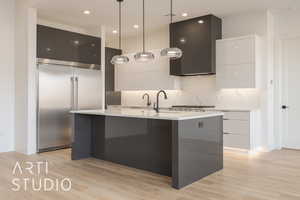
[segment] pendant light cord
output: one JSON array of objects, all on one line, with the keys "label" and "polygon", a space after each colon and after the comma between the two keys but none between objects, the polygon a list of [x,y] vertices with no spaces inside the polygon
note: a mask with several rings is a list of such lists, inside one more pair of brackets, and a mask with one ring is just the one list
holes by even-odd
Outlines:
[{"label": "pendant light cord", "polygon": [[170,21],[172,25],[173,19],[173,0],[171,0],[170,3]]},{"label": "pendant light cord", "polygon": [[145,52],[145,0],[143,0],[143,52]]},{"label": "pendant light cord", "polygon": [[121,33],[122,30],[121,27],[122,29],[121,24],[121,13],[122,15],[121,10],[121,3],[123,2],[119,1],[119,48],[121,51],[121,35],[122,31]]},{"label": "pendant light cord", "polygon": [[[170,0],[170,26],[169,27],[171,28],[173,21],[173,0]],[[173,39],[173,31],[171,31],[171,39]],[[171,42],[169,46],[172,47]]]}]

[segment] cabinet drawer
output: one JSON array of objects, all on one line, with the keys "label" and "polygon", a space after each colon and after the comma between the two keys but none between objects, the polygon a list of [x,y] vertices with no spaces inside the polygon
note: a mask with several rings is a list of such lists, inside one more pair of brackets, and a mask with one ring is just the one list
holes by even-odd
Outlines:
[{"label": "cabinet drawer", "polygon": [[223,111],[224,113],[224,119],[225,121],[229,119],[230,120],[237,120],[246,121],[250,121],[250,112],[229,112]]},{"label": "cabinet drawer", "polygon": [[249,135],[250,133],[250,125],[249,121],[231,120],[224,120],[223,127],[224,129],[224,133],[236,134],[245,135]]},{"label": "cabinet drawer", "polygon": [[245,135],[228,134],[224,134],[224,147],[236,148],[245,149],[250,149],[250,137]]}]

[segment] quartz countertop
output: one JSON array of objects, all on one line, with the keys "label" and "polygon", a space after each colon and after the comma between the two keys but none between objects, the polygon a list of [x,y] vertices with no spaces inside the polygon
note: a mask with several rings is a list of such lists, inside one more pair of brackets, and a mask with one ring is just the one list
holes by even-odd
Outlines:
[{"label": "quartz countertop", "polygon": [[225,114],[224,113],[216,111],[194,112],[174,111],[162,110],[158,113],[151,109],[140,109],[120,108],[116,109],[98,110],[85,110],[71,111],[71,113],[76,114],[96,115],[109,116],[123,117],[140,118],[152,119],[169,120],[185,120],[202,118],[206,118],[219,116],[223,116]]}]

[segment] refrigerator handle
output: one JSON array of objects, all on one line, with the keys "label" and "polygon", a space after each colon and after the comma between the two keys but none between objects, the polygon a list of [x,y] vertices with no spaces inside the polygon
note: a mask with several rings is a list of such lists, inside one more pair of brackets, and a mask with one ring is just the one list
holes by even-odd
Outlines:
[{"label": "refrigerator handle", "polygon": [[72,77],[70,78],[71,84],[71,91],[70,89],[71,93],[71,97],[70,99],[71,103],[70,101],[71,105],[71,110],[74,110],[74,77]]},{"label": "refrigerator handle", "polygon": [[79,95],[77,94],[79,93],[78,86],[79,82],[78,84],[79,81],[79,78],[77,77],[75,77],[75,109],[78,110],[79,109],[78,102]]}]

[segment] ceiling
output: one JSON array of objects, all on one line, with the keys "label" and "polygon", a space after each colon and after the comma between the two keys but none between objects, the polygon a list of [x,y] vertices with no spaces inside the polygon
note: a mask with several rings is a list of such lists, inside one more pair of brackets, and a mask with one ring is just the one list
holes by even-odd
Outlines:
[{"label": "ceiling", "polygon": [[[49,20],[85,28],[94,28],[103,25],[109,27],[109,31],[117,29],[118,19],[118,5],[116,0],[29,0],[38,10],[39,17]],[[233,14],[258,11],[262,11],[268,9],[277,9],[281,10],[290,9],[295,9],[300,8],[300,0],[174,0],[174,12],[177,16],[173,20],[178,21],[211,13],[217,16],[222,17]],[[169,18],[163,15],[169,14],[169,0],[146,0],[146,24],[147,30],[152,30],[157,29],[169,23]],[[124,0],[123,7],[123,26],[125,34],[129,35],[137,31],[133,28],[133,24],[141,24],[141,18],[142,0]],[[88,15],[82,14],[84,10],[90,10],[92,14]],[[184,12],[189,13],[188,17],[183,17],[180,15]]]}]

